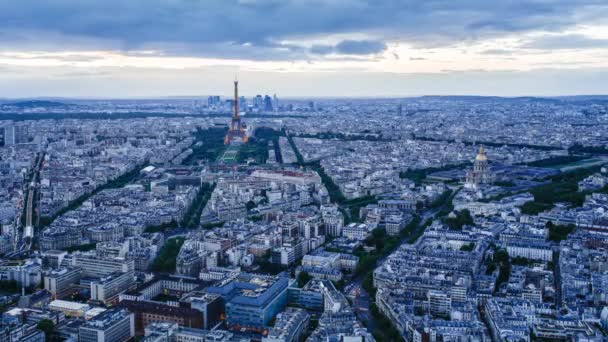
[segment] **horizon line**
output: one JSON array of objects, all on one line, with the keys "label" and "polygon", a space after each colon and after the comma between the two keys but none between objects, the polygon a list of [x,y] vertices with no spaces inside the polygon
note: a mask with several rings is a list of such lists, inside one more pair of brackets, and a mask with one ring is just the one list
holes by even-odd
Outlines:
[{"label": "horizon line", "polygon": [[[602,94],[590,93],[588,94],[570,94],[548,95],[536,95],[532,94],[524,95],[490,95],[468,94],[432,94],[410,95],[372,95],[368,96],[354,95],[317,95],[287,96],[276,96],[280,99],[381,99],[411,99],[427,97],[464,97],[497,98],[511,99],[524,98],[548,98],[589,97],[608,97],[608,93]],[[220,96],[229,98],[233,95],[221,94],[202,94],[200,95],[157,95],[128,96],[124,97],[110,96],[94,97],[96,96],[44,96],[0,97],[0,101],[55,100],[158,100],[162,99],[166,100],[175,99],[192,99],[205,98],[211,96]],[[254,97],[260,94],[254,95],[241,95],[238,97]]]}]

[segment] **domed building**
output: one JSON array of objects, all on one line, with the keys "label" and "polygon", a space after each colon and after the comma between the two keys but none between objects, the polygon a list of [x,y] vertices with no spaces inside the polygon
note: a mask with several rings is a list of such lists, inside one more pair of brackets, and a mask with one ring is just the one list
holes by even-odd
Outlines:
[{"label": "domed building", "polygon": [[474,161],[473,169],[466,172],[466,180],[465,187],[475,189],[479,187],[479,185],[492,183],[494,179],[493,175],[489,167],[488,159],[486,154],[485,149],[482,144]]}]

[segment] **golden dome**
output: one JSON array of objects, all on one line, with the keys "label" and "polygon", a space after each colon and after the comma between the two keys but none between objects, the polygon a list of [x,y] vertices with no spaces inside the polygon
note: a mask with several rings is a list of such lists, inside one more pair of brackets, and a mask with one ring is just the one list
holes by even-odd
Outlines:
[{"label": "golden dome", "polygon": [[484,149],[483,145],[481,145],[478,154],[475,159],[477,161],[487,161],[487,157],[485,153],[485,149]]}]

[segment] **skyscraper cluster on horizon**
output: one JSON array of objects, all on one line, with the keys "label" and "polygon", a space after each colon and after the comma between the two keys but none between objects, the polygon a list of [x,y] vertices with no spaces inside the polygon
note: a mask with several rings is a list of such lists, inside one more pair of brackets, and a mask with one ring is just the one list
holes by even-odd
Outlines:
[{"label": "skyscraper cluster on horizon", "polygon": [[[239,104],[239,111],[244,112],[271,112],[279,110],[279,99],[275,93],[272,97],[269,95],[261,95],[259,94],[253,97],[249,103],[245,96],[240,96],[238,100]],[[217,95],[208,96],[207,103],[207,108],[214,108],[219,110],[226,109],[232,109],[234,105],[234,100],[230,98],[224,99]]]}]

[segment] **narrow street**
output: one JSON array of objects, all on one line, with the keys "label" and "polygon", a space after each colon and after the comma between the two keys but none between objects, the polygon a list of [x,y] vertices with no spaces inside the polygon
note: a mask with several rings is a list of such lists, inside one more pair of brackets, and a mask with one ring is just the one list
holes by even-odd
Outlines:
[{"label": "narrow street", "polygon": [[[374,331],[376,325],[370,311],[370,304],[375,301],[375,298],[371,298],[368,292],[362,286],[365,274],[361,274],[350,280],[344,289],[345,295],[353,300],[352,304],[358,319],[368,328],[370,332]],[[421,228],[427,220],[433,218],[451,202],[460,189],[454,189],[446,202],[435,208],[425,210],[421,213],[419,222],[417,227],[414,228],[414,232]],[[380,265],[385,262],[385,260],[407,240],[411,236],[406,236],[401,239],[400,243],[396,245],[396,247],[388,251],[380,258],[377,261],[373,267],[374,270]]]},{"label": "narrow street", "polygon": [[554,267],[554,271],[555,295],[555,304],[557,309],[560,309],[562,306],[561,274],[559,258],[560,258],[559,247],[554,251],[553,256]]},{"label": "narrow street", "polygon": [[36,158],[31,182],[28,185],[28,190],[26,208],[26,216],[25,225],[23,228],[22,242],[20,248],[22,250],[30,250],[35,236],[35,225],[34,221],[35,207],[35,201],[40,180],[40,173],[43,167],[44,153],[40,153]]}]

